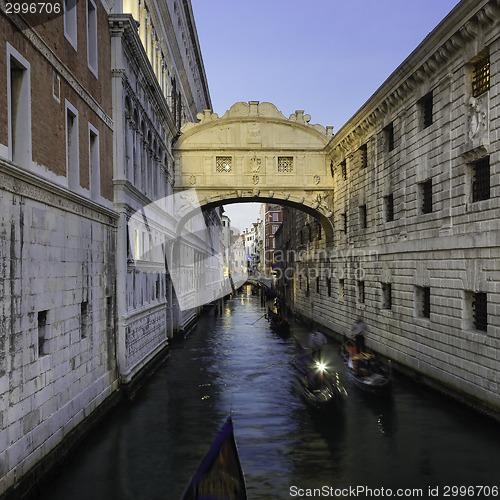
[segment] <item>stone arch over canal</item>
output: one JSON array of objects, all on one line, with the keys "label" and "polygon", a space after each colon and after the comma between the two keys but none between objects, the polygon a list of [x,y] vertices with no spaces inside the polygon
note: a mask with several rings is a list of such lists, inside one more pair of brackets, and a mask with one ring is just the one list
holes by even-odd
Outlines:
[{"label": "stone arch over canal", "polygon": [[[176,164],[175,191],[179,194],[187,190],[195,190],[197,198],[197,205],[202,209],[235,203],[250,202],[269,202],[294,207],[309,213],[319,220],[325,230],[327,237],[333,237],[333,182],[330,169],[330,160],[325,152],[325,148],[332,136],[332,128],[310,123],[310,116],[298,110],[287,119],[272,103],[252,101],[235,103],[221,118],[210,110],[198,114],[199,122],[184,125],[173,149]],[[192,201],[188,200],[184,214],[181,207],[181,226],[190,216]]]}]

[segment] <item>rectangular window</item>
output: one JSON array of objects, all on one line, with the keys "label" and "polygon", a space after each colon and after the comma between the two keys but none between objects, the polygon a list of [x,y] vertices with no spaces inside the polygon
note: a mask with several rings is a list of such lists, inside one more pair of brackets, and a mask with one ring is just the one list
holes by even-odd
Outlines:
[{"label": "rectangular window", "polygon": [[98,75],[98,59],[97,36],[97,7],[93,0],[87,0],[87,50],[88,66],[97,78]]},{"label": "rectangular window", "polygon": [[363,281],[359,281],[357,282],[358,294],[358,302],[361,303],[365,303],[365,282]]},{"label": "rectangular window", "polygon": [[273,213],[272,215],[274,223],[275,222],[279,221],[278,220],[278,218],[279,214],[277,213]]},{"label": "rectangular window", "polygon": [[430,287],[416,287],[415,296],[415,316],[425,318],[430,318]]},{"label": "rectangular window", "polygon": [[431,179],[419,184],[420,189],[421,205],[423,214],[431,213],[433,211],[432,196],[432,179]]},{"label": "rectangular window", "polygon": [[420,129],[424,129],[430,126],[433,122],[433,95],[431,91],[418,101],[418,105],[420,118]]},{"label": "rectangular window", "polygon": [[359,222],[360,228],[364,229],[367,228],[367,209],[366,205],[361,205],[359,208]]},{"label": "rectangular window", "polygon": [[78,111],[66,100],[66,167],[67,171],[68,187],[73,190],[78,190],[80,185],[79,168],[79,156],[78,133]]},{"label": "rectangular window", "polygon": [[306,294],[305,292],[306,297],[309,297],[310,293],[310,287],[309,280],[309,276],[307,276],[306,279]]},{"label": "rectangular window", "polygon": [[360,163],[360,167],[363,169],[368,167],[368,159],[367,148],[367,144],[365,144],[360,147],[359,151]]},{"label": "rectangular window", "polygon": [[7,106],[9,159],[15,163],[27,167],[31,164],[31,100],[30,77],[30,65],[26,59],[15,49],[11,45],[7,43],[7,93],[8,99]]},{"label": "rectangular window", "polygon": [[80,311],[80,338],[84,338],[87,337],[89,328],[89,320],[88,315],[89,311],[88,302],[84,300],[81,304]]},{"label": "rectangular window", "polygon": [[64,0],[64,33],[66,38],[71,44],[77,51],[77,6],[78,0]]},{"label": "rectangular window", "polygon": [[490,198],[490,160],[488,156],[472,164],[472,202],[482,201]]},{"label": "rectangular window", "polygon": [[221,173],[226,173],[231,172],[232,168],[232,157],[216,157],[216,172]]},{"label": "rectangular window", "polygon": [[386,222],[389,222],[394,221],[394,204],[393,195],[392,193],[387,196],[384,197],[384,202],[385,218]]},{"label": "rectangular window", "polygon": [[388,310],[392,309],[392,288],[391,284],[387,283],[382,283],[382,309],[386,309]]},{"label": "rectangular window", "polygon": [[393,150],[394,150],[394,129],[392,121],[390,124],[383,129],[385,143],[386,145],[386,151],[389,152]]},{"label": "rectangular window", "polygon": [[278,157],[278,172],[282,172],[280,173],[286,172],[290,173],[293,172],[293,157]]},{"label": "rectangular window", "polygon": [[272,227],[272,234],[275,234],[279,227],[280,226],[274,225]]},{"label": "rectangular window", "polygon": [[340,165],[341,167],[341,174],[344,181],[348,180],[347,179],[347,167],[346,160],[343,160]]},{"label": "rectangular window", "polygon": [[100,166],[99,143],[99,131],[90,124],[89,125],[89,166],[90,180],[91,198],[95,200],[100,196]]},{"label": "rectangular window", "polygon": [[316,293],[319,294],[320,292],[320,278],[318,277],[316,277]]},{"label": "rectangular window", "polygon": [[480,57],[474,64],[472,79],[472,89],[473,97],[477,97],[488,91],[490,87],[490,61],[489,54]]},{"label": "rectangular window", "polygon": [[114,319],[113,302],[113,298],[111,297],[107,297],[106,300],[106,325],[107,331],[108,333],[112,333],[114,329]]},{"label": "rectangular window", "polygon": [[47,318],[48,310],[39,311],[37,315],[38,342],[38,356],[40,357],[48,354],[47,343]]},{"label": "rectangular window", "polygon": [[473,325],[476,330],[487,332],[487,293],[474,293],[473,296],[472,306],[473,316]]},{"label": "rectangular window", "polygon": [[327,287],[327,291],[328,297],[331,297],[331,277],[327,277],[326,280]]},{"label": "rectangular window", "polygon": [[320,240],[321,240],[322,236],[322,227],[320,223],[318,221],[316,226],[317,228],[317,239]]},{"label": "rectangular window", "polygon": [[344,235],[345,234],[347,234],[348,225],[347,224],[347,215],[346,213],[342,213],[341,216],[342,227]]},{"label": "rectangular window", "polygon": [[339,282],[339,296],[340,300],[345,300],[345,281],[344,279],[340,279]]}]

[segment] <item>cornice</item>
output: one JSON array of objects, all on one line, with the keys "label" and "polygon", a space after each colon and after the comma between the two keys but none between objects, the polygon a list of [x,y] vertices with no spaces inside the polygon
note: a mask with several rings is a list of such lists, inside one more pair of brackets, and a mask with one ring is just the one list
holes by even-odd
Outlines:
[{"label": "cornice", "polygon": [[411,96],[419,85],[429,80],[436,74],[473,40],[477,39],[482,29],[490,27],[500,18],[500,0],[463,0],[450,13],[423,41],[389,77],[354,116],[335,134],[325,149],[326,153],[333,157],[342,156],[334,153],[334,149],[343,152],[349,151],[361,141],[369,130],[379,125],[383,127],[383,119],[396,111],[399,105]]},{"label": "cornice", "polygon": [[[116,221],[118,218],[119,214],[113,210],[97,203],[66,188],[24,169],[9,161],[4,159],[0,159],[0,174],[2,189],[37,201],[43,201],[44,204],[65,211],[75,213],[81,216],[109,225],[116,226]],[[76,209],[75,205],[84,208],[80,211]]]}]

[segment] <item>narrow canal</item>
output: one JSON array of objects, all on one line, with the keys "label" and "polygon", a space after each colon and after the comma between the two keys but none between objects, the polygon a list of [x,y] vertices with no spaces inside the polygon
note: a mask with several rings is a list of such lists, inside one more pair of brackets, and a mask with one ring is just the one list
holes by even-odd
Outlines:
[{"label": "narrow canal", "polygon": [[[90,438],[42,495],[40,500],[176,500],[231,409],[236,438],[247,483],[249,500],[272,500],[309,497],[299,494],[299,488],[329,488],[368,487],[373,489],[392,488],[395,497],[397,488],[422,488],[422,497],[428,498],[428,488],[440,486],[439,497],[443,496],[446,486],[500,486],[500,425],[402,377],[396,375],[391,396],[382,400],[364,394],[350,384],[335,343],[329,344],[330,368],[339,372],[349,395],[340,412],[322,416],[306,405],[296,388],[291,364],[297,342],[305,343],[308,332],[304,326],[293,324],[291,338],[282,338],[270,330],[265,319],[258,319],[264,313],[258,298],[242,294],[225,302],[223,314],[218,317],[208,314],[201,318],[198,326],[184,341],[173,344],[170,358],[139,393],[133,402],[122,407]],[[358,499],[380,495],[371,494],[358,494]],[[488,497],[498,496],[498,490],[492,489]]]}]

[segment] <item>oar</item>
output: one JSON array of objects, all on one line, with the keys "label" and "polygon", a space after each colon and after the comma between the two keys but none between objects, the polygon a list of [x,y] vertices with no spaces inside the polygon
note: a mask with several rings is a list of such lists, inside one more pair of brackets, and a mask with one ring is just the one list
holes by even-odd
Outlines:
[{"label": "oar", "polygon": [[267,313],[265,313],[255,321],[252,323],[250,324],[253,325],[258,321],[264,317]]}]

